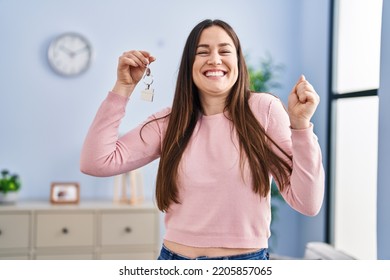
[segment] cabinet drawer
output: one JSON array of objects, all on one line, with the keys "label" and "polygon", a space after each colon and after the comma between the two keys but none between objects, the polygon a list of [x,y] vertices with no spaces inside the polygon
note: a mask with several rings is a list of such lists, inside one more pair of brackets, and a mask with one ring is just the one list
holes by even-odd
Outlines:
[{"label": "cabinet drawer", "polygon": [[36,217],[36,246],[39,247],[73,246],[93,246],[94,242],[94,234],[93,236],[94,222],[93,213],[38,213]]},{"label": "cabinet drawer", "polygon": [[23,248],[28,248],[29,244],[29,230],[30,218],[29,214],[20,214],[17,213],[13,214],[0,214],[0,249]]},{"label": "cabinet drawer", "polygon": [[34,258],[37,260],[92,260],[94,259],[93,254],[69,254],[45,255],[39,254]]},{"label": "cabinet drawer", "polygon": [[153,252],[136,252],[132,253],[105,253],[100,255],[100,259],[105,260],[156,260],[157,257],[154,255],[157,255]]},{"label": "cabinet drawer", "polygon": [[156,227],[156,215],[152,212],[147,213],[143,212],[138,213],[105,213],[101,214],[101,245],[131,245],[154,244],[156,241],[157,228]]},{"label": "cabinet drawer", "polygon": [[24,254],[19,255],[15,255],[9,254],[11,255],[0,255],[0,260],[28,260],[30,259],[28,255],[27,254],[23,255]]}]

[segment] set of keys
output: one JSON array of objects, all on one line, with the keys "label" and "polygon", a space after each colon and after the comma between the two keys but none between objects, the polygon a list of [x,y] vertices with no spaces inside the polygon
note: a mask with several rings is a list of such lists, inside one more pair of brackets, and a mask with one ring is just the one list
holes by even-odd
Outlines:
[{"label": "set of keys", "polygon": [[148,64],[144,75],[143,77],[143,81],[146,86],[146,87],[141,93],[141,99],[145,101],[152,102],[153,102],[154,94],[154,89],[150,87],[152,85],[153,81],[153,76],[151,75],[151,71]]}]

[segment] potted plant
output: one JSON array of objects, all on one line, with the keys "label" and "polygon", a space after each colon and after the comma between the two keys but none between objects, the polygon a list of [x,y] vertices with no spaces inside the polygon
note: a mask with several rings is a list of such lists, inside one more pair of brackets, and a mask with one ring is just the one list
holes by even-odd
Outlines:
[{"label": "potted plant", "polygon": [[281,64],[275,64],[270,54],[267,54],[266,57],[260,60],[260,68],[258,69],[250,65],[248,66],[248,70],[250,78],[250,90],[257,92],[270,92],[271,89],[280,88],[281,84],[276,81],[278,77],[278,73],[282,71],[285,67]]},{"label": "potted plant", "polygon": [[15,203],[17,200],[19,191],[21,186],[21,182],[18,175],[17,174],[13,174],[11,175],[9,171],[5,169],[1,171],[0,186],[0,203]]}]

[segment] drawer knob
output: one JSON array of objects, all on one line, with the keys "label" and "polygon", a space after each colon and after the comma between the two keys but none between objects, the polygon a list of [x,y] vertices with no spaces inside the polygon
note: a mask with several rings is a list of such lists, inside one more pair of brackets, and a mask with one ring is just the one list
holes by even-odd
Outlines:
[{"label": "drawer knob", "polygon": [[2,235],[2,232],[0,228],[0,235]]},{"label": "drawer knob", "polygon": [[63,228],[62,231],[63,234],[68,234],[69,232],[70,231],[66,228]]},{"label": "drawer knob", "polygon": [[132,231],[133,230],[129,227],[126,227],[125,230],[126,233],[131,233]]}]

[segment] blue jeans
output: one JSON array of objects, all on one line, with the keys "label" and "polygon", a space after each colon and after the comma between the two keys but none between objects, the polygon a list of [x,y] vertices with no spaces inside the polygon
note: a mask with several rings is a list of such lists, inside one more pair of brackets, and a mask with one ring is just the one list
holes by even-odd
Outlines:
[{"label": "blue jeans", "polygon": [[[254,252],[228,256],[214,257],[201,256],[194,259],[192,260],[269,260],[269,255],[267,247],[259,250]],[[171,251],[163,245],[159,256],[157,260],[191,260],[193,259],[175,253]]]}]

